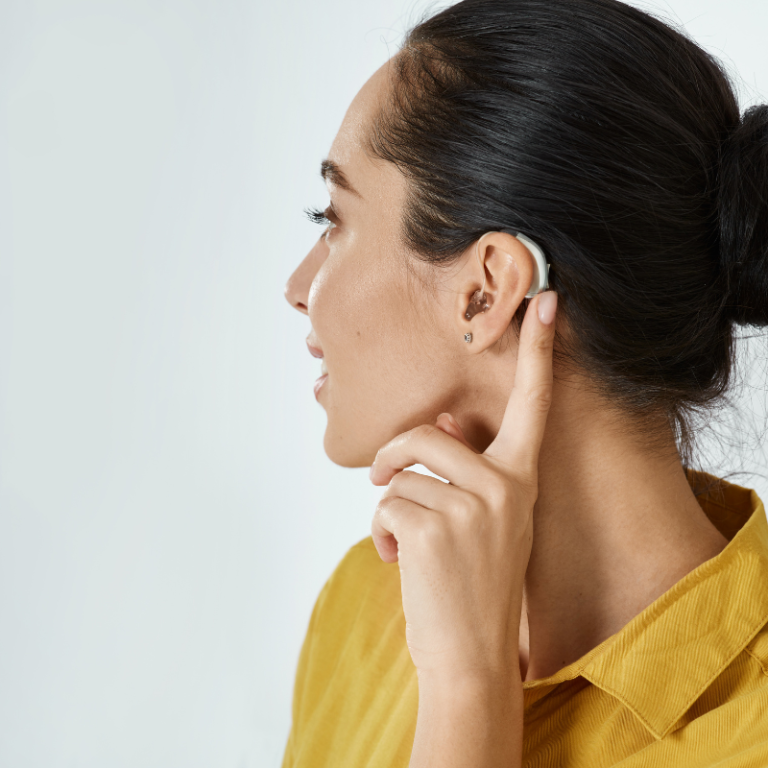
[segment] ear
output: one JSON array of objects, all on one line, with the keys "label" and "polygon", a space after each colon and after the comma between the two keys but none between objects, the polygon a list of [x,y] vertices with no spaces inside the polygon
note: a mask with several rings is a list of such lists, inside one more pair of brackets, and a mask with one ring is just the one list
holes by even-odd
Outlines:
[{"label": "ear", "polygon": [[[517,310],[530,289],[535,272],[534,259],[524,244],[511,234],[503,232],[490,232],[485,234],[464,253],[465,266],[456,277],[457,302],[455,312],[458,339],[470,354],[481,352],[495,344],[507,330]],[[490,307],[486,311],[475,314],[469,321],[466,317],[466,312],[475,291],[483,287],[484,277],[486,282],[484,290]],[[465,333],[472,333],[472,343],[463,343]]]}]

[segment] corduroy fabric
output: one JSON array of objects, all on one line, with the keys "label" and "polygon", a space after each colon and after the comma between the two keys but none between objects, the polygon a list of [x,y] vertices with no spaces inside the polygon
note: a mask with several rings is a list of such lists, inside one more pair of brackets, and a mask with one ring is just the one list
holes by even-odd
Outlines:
[{"label": "corduroy fabric", "polygon": [[[576,661],[547,678],[524,682],[524,768],[704,768],[757,768],[768,765],[768,525],[763,504],[755,492],[703,472],[688,471],[688,478],[705,513],[730,542],[717,556],[699,565],[616,633]],[[408,768],[416,722],[418,695],[417,677],[406,644],[398,565],[382,563],[369,536],[352,547],[323,587],[314,607],[299,659],[294,690],[292,726],[282,768]]]}]

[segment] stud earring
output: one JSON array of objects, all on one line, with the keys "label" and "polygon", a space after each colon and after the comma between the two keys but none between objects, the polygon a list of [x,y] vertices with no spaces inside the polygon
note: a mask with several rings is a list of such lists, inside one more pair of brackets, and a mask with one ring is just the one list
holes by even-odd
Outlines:
[{"label": "stud earring", "polygon": [[471,342],[472,340],[472,333],[466,333],[464,336],[465,343],[466,342]]}]

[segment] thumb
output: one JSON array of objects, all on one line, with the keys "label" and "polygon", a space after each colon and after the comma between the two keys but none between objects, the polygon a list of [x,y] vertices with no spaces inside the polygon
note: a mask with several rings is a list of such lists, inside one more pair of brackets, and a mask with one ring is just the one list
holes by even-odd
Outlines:
[{"label": "thumb", "polygon": [[478,452],[467,440],[460,426],[454,417],[449,413],[445,412],[440,414],[437,418],[435,425],[440,429],[456,439],[476,453]]}]

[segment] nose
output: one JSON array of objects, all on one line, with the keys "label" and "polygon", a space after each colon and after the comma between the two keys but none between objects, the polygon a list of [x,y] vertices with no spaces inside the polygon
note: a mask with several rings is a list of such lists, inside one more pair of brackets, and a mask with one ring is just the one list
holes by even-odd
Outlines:
[{"label": "nose", "polygon": [[308,315],[308,295],[313,281],[328,254],[328,248],[322,236],[305,257],[287,281],[284,292],[287,301],[297,310]]}]

